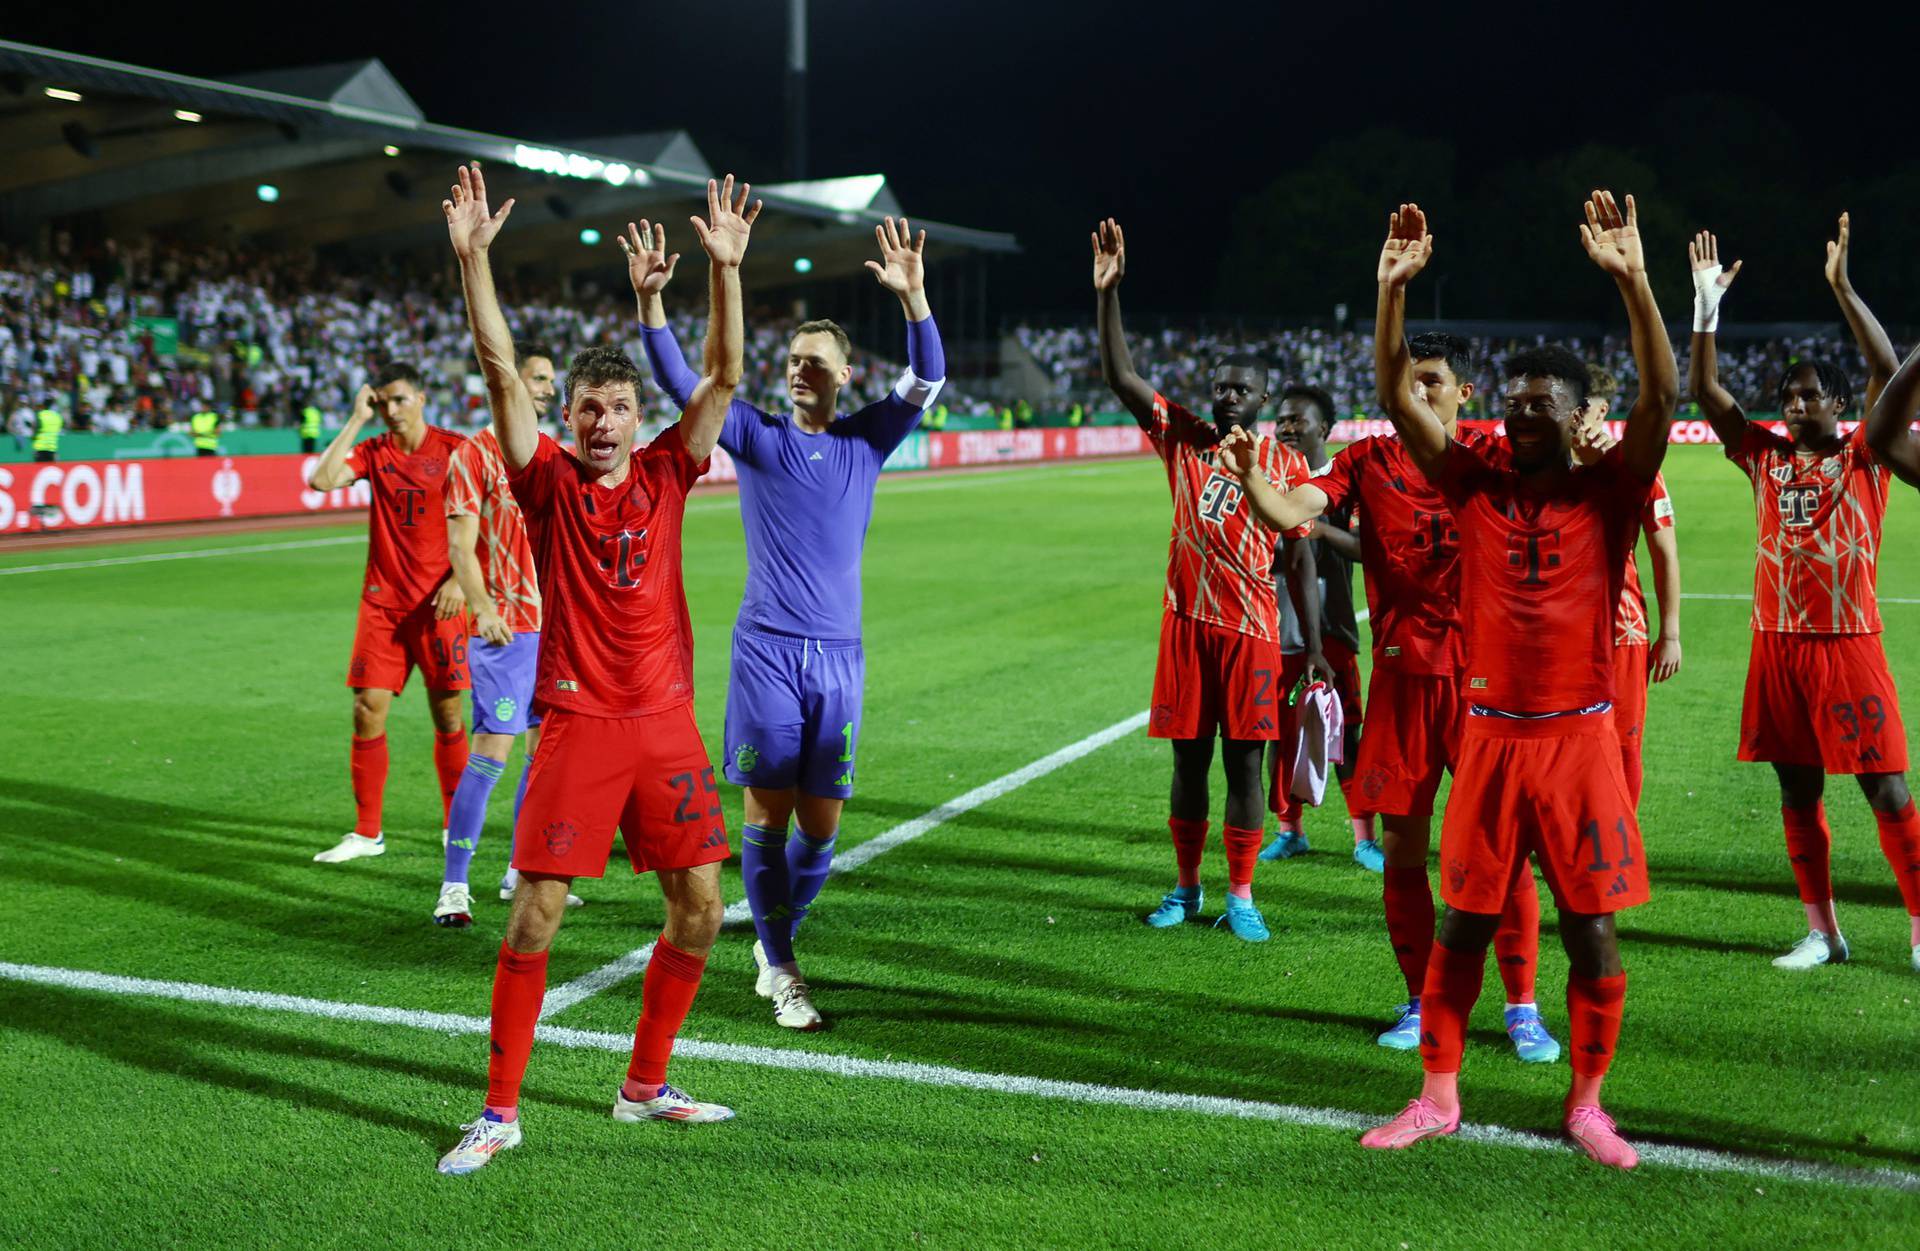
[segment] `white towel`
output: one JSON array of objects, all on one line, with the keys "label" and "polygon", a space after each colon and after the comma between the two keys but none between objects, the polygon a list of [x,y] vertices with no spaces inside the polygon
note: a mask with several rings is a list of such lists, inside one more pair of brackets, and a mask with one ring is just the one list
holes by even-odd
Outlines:
[{"label": "white towel", "polygon": [[1338,698],[1326,683],[1315,681],[1302,692],[1295,710],[1295,721],[1298,727],[1290,792],[1293,797],[1317,807],[1321,805],[1332,764],[1343,763],[1344,745],[1344,714]]}]

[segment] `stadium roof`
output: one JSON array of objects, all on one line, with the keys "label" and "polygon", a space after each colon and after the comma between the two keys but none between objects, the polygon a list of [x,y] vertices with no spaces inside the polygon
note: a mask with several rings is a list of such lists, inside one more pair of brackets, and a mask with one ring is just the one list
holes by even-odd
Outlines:
[{"label": "stadium roof", "polygon": [[[216,241],[238,237],[269,247],[317,247],[384,255],[445,249],[439,202],[458,162],[477,159],[488,169],[494,199],[517,198],[510,260],[554,272],[602,267],[617,260],[615,233],[643,215],[666,222],[674,250],[697,248],[684,218],[704,205],[704,183],[713,172],[689,133],[679,130],[599,136],[564,145],[433,124],[379,59],[275,70],[220,82],[0,40],[0,235],[25,240],[52,226],[122,237],[151,233]],[[748,259],[746,281],[768,286],[846,275],[872,255],[874,222],[901,209],[881,173],[756,187],[768,204]],[[1011,235],[918,219],[946,253],[1018,251]],[[602,233],[599,246],[582,245],[588,228]],[[812,261],[808,274],[795,273],[795,260]]]}]

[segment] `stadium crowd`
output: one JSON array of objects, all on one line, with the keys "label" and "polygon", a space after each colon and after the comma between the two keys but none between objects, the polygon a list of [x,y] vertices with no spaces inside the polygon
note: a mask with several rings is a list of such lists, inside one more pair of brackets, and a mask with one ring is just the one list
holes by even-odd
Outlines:
[{"label": "stadium crowd", "polygon": [[[444,275],[429,279],[336,273],[307,256],[211,247],[105,246],[84,256],[58,237],[51,252],[35,254],[0,246],[0,407],[17,433],[31,425],[34,410],[52,403],[73,429],[115,433],[172,426],[205,407],[243,425],[295,425],[301,407],[313,403],[336,425],[350,409],[352,396],[383,360],[416,361],[430,381],[430,419],[462,428],[485,423],[484,401],[460,293]],[[638,352],[632,295],[622,288],[597,297],[543,292],[506,308],[515,335],[556,351],[561,363],[581,348],[606,344]],[[786,407],[783,367],[794,319],[763,314],[751,316],[742,399],[777,411]],[[846,397],[855,408],[883,395],[900,373],[897,360],[856,349]],[[690,312],[672,312],[669,319],[683,343],[698,344],[705,323]],[[671,413],[665,396],[649,385],[649,409]],[[947,403],[959,412],[980,406],[948,393]]]},{"label": "stadium crowd", "polygon": [[[1229,352],[1251,352],[1269,361],[1276,380],[1322,387],[1332,396],[1341,415],[1372,416],[1376,412],[1372,335],[1319,329],[1279,329],[1264,333],[1212,332],[1172,326],[1135,334],[1132,341],[1140,373],[1191,405],[1206,402],[1213,364]],[[1718,363],[1722,382],[1750,412],[1777,410],[1777,392],[1792,363],[1810,356],[1845,361],[1857,372],[1865,372],[1856,349],[1837,329],[1833,336],[1747,340],[1728,338],[1720,344]],[[1018,326],[1018,339],[1054,381],[1055,393],[1039,405],[1105,404],[1093,319],[1080,324],[1050,327]],[[1635,373],[1630,345],[1624,337],[1606,336],[1596,344],[1555,337],[1576,352],[1604,366],[1631,395]],[[1485,378],[1501,378],[1506,357],[1546,341],[1546,336],[1528,339],[1473,339]],[[1467,404],[1464,416],[1488,416],[1484,393]],[[1682,376],[1687,370],[1687,344],[1676,340]]]},{"label": "stadium crowd", "polygon": [[[121,246],[112,241],[84,255],[58,236],[50,251],[36,254],[0,246],[0,407],[17,435],[31,430],[34,410],[52,403],[73,429],[114,433],[174,426],[204,407],[242,425],[291,426],[309,403],[337,424],[373,368],[388,358],[418,361],[437,392],[429,405],[433,420],[462,428],[483,423],[484,398],[470,352],[464,305],[446,277],[337,273],[304,254],[278,254],[217,247]],[[1372,415],[1372,337],[1309,327],[1248,334],[1169,325],[1137,337],[1142,370],[1177,395],[1202,395],[1212,362],[1228,351],[1251,351],[1271,360],[1276,377],[1326,388],[1342,413]],[[506,308],[516,336],[550,346],[563,360],[584,347],[610,343],[636,350],[630,296],[616,289],[597,297],[538,292]],[[1093,412],[1107,407],[1090,317],[1083,325],[1016,327],[1015,335],[1054,383],[1051,393],[1019,397],[1044,414],[1079,404]],[[1851,357],[1852,345],[1837,337],[1726,341],[1719,364],[1728,389],[1751,411],[1768,411],[1790,363],[1809,355]],[[784,409],[784,354],[795,320],[762,312],[750,318],[744,398],[763,408]],[[879,397],[898,374],[899,361],[857,347],[847,396],[855,407]],[[1631,391],[1634,368],[1626,339],[1609,336],[1595,346],[1571,340],[1573,350],[1593,354]],[[1504,358],[1534,342],[1476,340],[1488,377],[1498,377]],[[682,343],[697,343],[702,330],[693,313],[676,309],[669,318]],[[949,390],[942,399],[955,413],[992,413],[993,405]],[[649,384],[649,407],[667,414],[666,399]],[[1467,415],[1487,411],[1477,398]]]}]

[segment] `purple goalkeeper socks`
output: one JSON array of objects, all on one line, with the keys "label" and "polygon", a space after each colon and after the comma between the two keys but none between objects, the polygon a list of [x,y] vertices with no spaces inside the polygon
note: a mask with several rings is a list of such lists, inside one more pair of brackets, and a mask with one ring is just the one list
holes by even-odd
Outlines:
[{"label": "purple goalkeeper socks", "polygon": [[772,830],[750,823],[744,825],[741,863],[742,877],[756,932],[769,964],[792,964],[793,905],[789,867],[790,846],[786,829]]},{"label": "purple goalkeeper socks", "polygon": [[505,762],[470,753],[455,791],[448,815],[448,826],[443,882],[467,883],[471,860],[478,846],[483,828],[488,800],[505,767]]},{"label": "purple goalkeeper socks", "polygon": [[786,861],[791,893],[792,914],[788,942],[789,946],[812,902],[817,898],[831,869],[837,830],[822,840],[815,839],[802,830],[786,843]]}]

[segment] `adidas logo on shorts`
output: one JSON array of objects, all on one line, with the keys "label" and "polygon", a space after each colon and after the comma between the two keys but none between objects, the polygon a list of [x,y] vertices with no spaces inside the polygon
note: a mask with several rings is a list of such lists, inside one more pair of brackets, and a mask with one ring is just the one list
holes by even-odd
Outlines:
[{"label": "adidas logo on shorts", "polygon": [[1627,877],[1624,873],[1619,873],[1607,892],[1608,897],[1623,895],[1629,892],[1630,886]]}]

